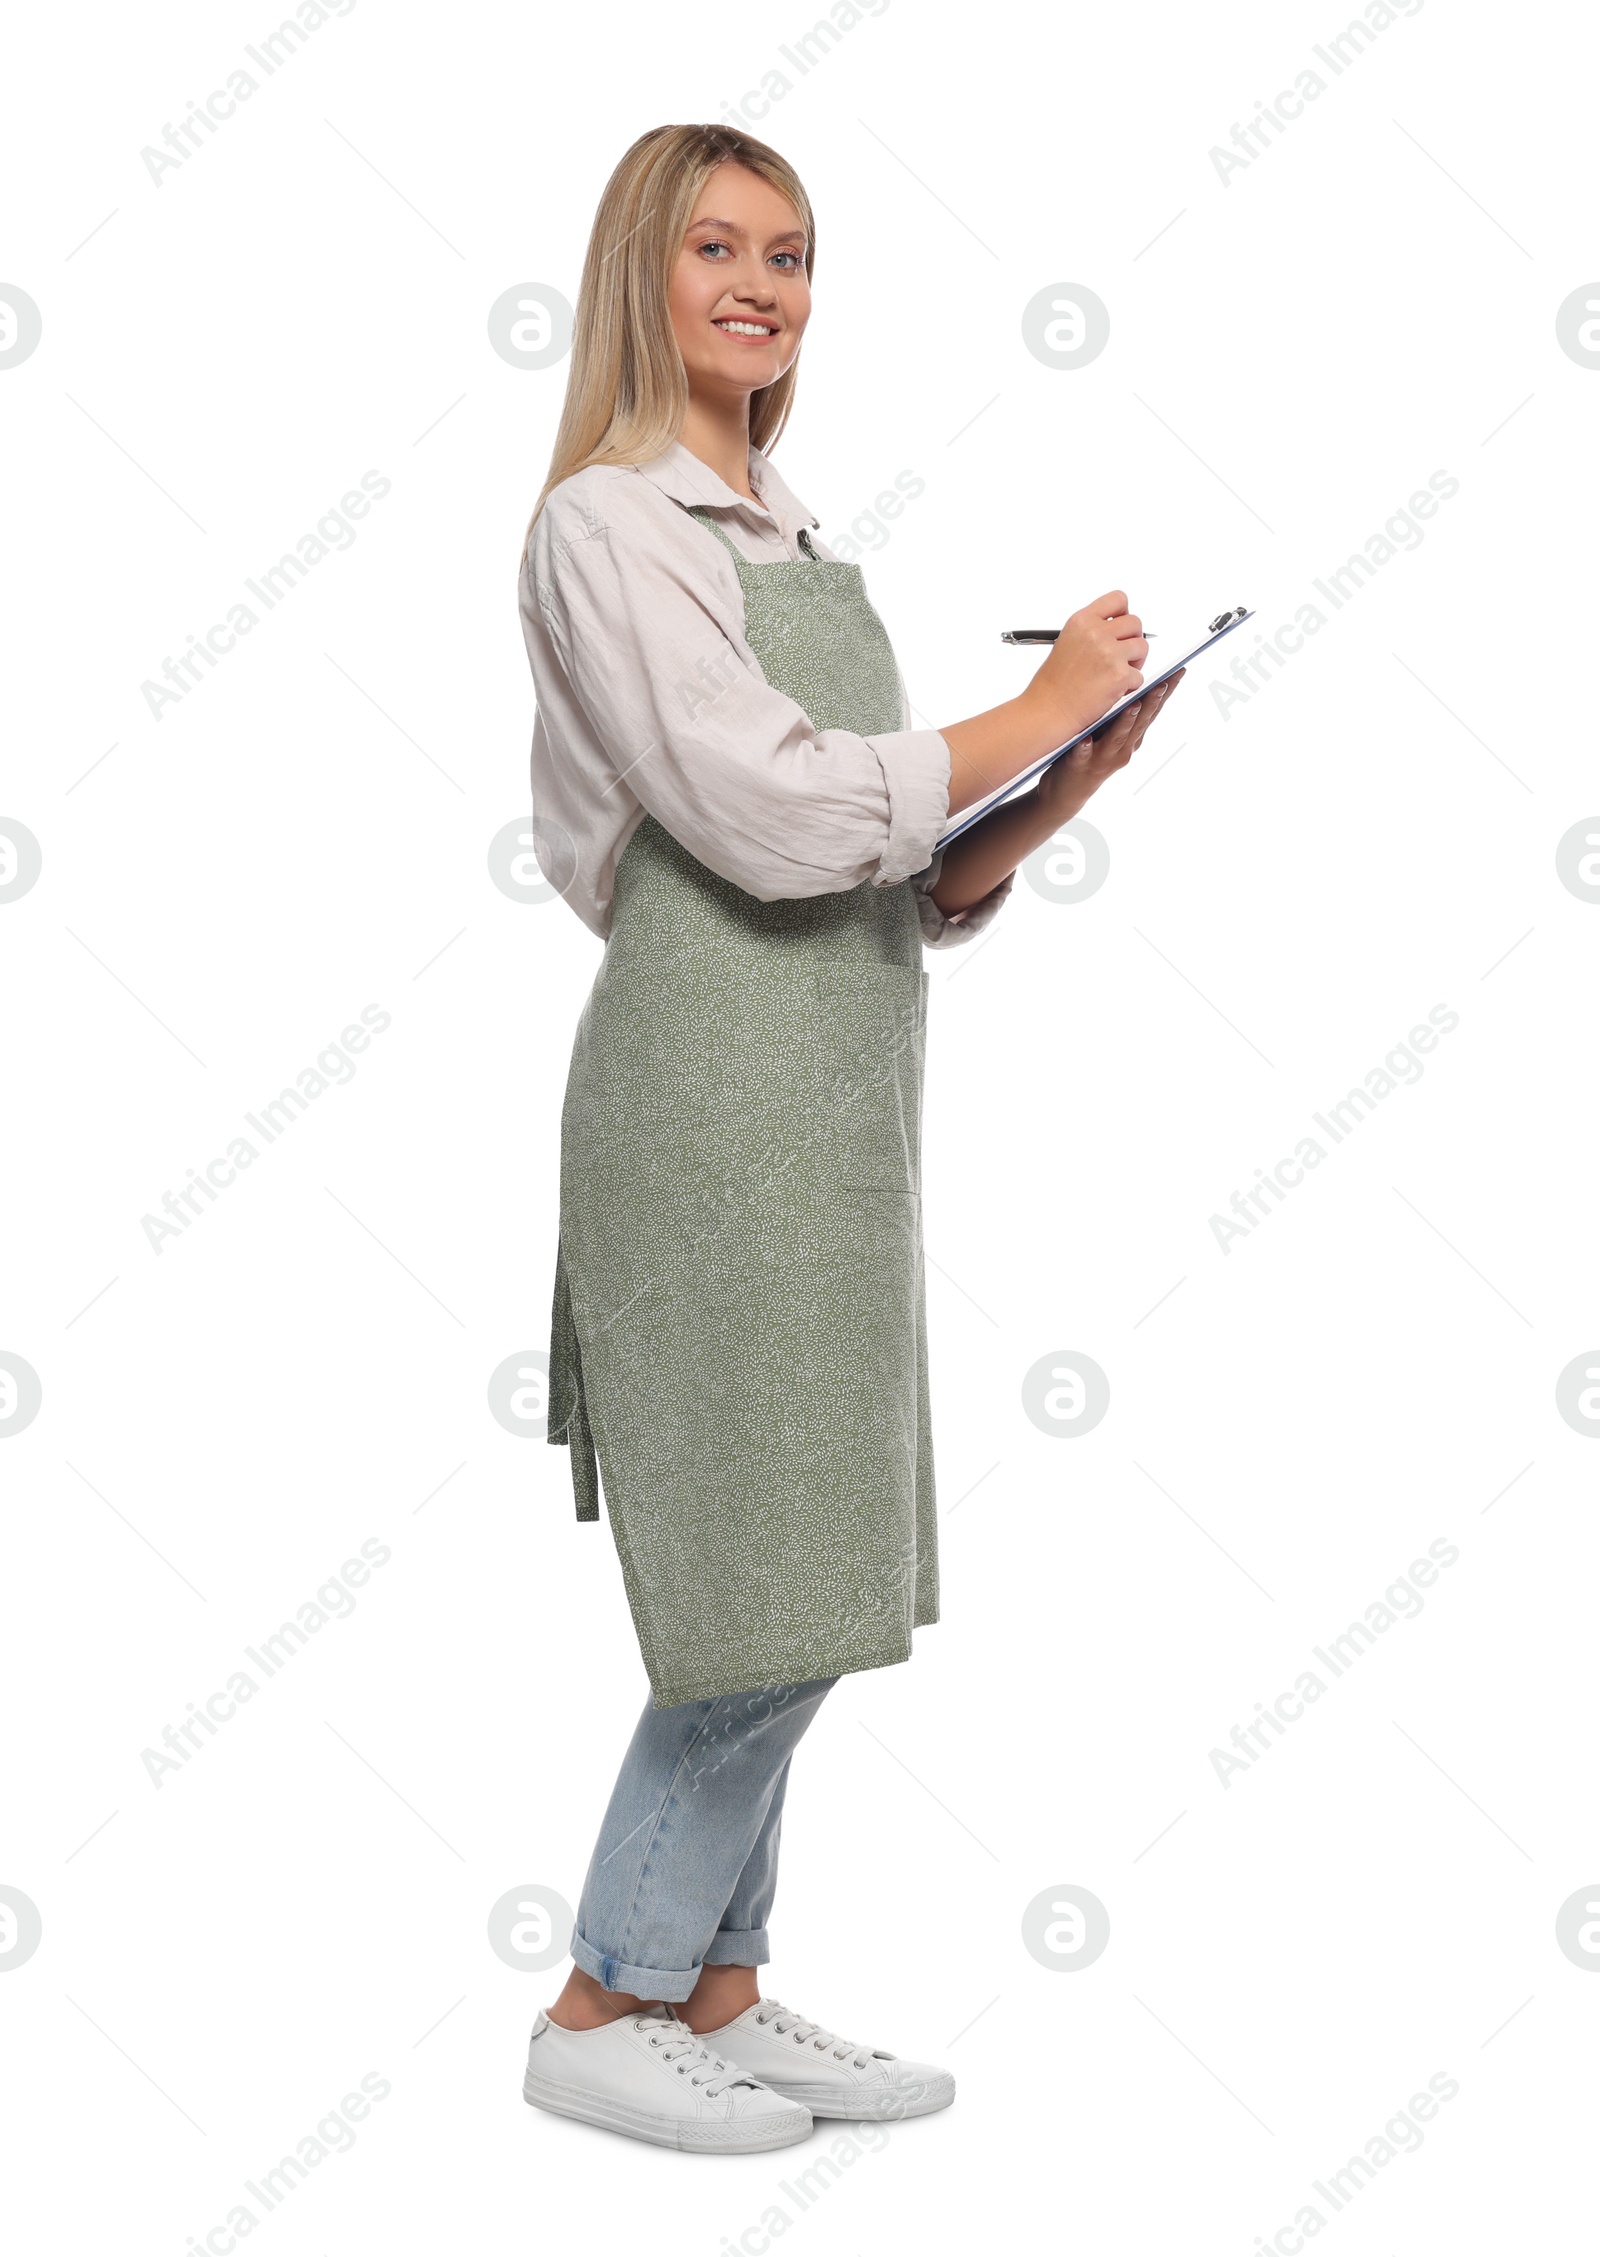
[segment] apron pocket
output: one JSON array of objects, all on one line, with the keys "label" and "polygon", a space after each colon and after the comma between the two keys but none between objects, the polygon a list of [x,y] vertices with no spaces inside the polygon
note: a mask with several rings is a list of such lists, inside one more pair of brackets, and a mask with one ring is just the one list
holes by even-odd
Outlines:
[{"label": "apron pocket", "polygon": [[837,962],[817,965],[812,973],[819,1015],[818,1082],[814,1100],[823,1176],[837,1190],[917,1194],[920,1190],[920,1136],[929,974],[916,966]]}]

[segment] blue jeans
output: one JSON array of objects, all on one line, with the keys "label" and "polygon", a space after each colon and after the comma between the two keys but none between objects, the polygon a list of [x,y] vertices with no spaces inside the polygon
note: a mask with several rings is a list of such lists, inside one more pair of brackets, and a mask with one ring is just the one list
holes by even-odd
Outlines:
[{"label": "blue jeans", "polygon": [[781,1818],[791,1754],[837,1676],[661,1708],[645,1706],[619,1773],[583,1887],[570,1949],[576,1965],[610,1991],[677,2003],[690,1997],[704,1964],[760,1965],[770,1957],[766,1925],[775,1891]]}]

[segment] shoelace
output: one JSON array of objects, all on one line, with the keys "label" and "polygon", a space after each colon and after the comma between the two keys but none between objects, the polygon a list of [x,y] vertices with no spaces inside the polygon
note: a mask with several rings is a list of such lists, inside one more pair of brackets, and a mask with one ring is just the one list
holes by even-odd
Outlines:
[{"label": "shoelace", "polygon": [[874,2057],[874,2049],[857,2044],[785,2008],[776,2000],[763,1998],[756,2016],[759,2025],[771,2023],[778,2036],[792,2033],[797,2044],[809,2043],[819,2050],[831,2052],[835,2059],[849,2061],[854,2068],[866,2067]]},{"label": "shoelace", "polygon": [[[649,2045],[662,2051],[664,2060],[673,2063],[679,2074],[688,2075],[690,2083],[710,2098],[718,2097],[735,2086],[754,2086],[759,2082],[755,2077],[732,2066],[717,2055],[685,2024],[675,2017],[661,2019],[658,2023],[644,2017],[636,2017],[634,2027],[649,2033]],[[697,2068],[709,2068],[714,2073],[708,2078],[691,2073]]]}]

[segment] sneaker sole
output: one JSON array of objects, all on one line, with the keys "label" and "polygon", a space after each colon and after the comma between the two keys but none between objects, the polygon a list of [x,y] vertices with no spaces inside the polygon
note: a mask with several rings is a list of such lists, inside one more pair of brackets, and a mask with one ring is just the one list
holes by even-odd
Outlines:
[{"label": "sneaker sole", "polygon": [[587,2123],[654,2144],[687,2152],[753,2153],[786,2147],[810,2137],[813,2127],[810,2113],[804,2109],[792,2119],[764,2117],[721,2124],[653,2116],[597,2097],[545,2085],[525,2074],[522,2095],[528,2104],[569,2119]]},{"label": "sneaker sole", "polygon": [[771,2088],[806,2107],[814,2118],[853,2121],[892,2121],[928,2115],[952,2105],[955,2097],[955,2081],[951,2073],[944,2073],[927,2081],[914,2094],[883,2090],[868,2096],[857,2095],[854,2099],[835,2088],[811,2087],[786,2083]]}]

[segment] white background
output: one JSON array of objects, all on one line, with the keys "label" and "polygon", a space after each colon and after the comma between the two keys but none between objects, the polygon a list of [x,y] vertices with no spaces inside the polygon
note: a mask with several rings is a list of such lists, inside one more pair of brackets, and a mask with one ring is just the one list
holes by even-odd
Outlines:
[{"label": "white background", "polygon": [[[1590,2213],[1599,1980],[1556,1946],[1557,1908],[1600,1876],[1594,1786],[1597,1441],[1558,1415],[1557,1374],[1596,1347],[1593,1008],[1600,910],[1557,879],[1556,842],[1599,805],[1589,671],[1598,373],[1560,350],[1555,309],[1596,275],[1591,26],[1427,0],[1335,77],[1312,56],[1349,18],[1333,5],[975,10],[891,0],[803,76],[783,61],[807,10],[352,6],[157,186],[140,156],[275,26],[270,8],[31,11],[10,37],[4,273],[42,309],[39,349],[4,372],[10,738],[0,812],[40,841],[42,875],[2,913],[11,1148],[0,1347],[38,1373],[43,1407],[4,1447],[7,1802],[0,1880],[39,1908],[40,1948],[4,1976],[0,2108],[25,2247],[181,2254],[250,2203],[265,2251],[545,2247],[682,2251],[1076,2246],[1248,2257],[1313,2202],[1342,2252],[1546,2247]],[[493,1421],[488,1375],[547,1342],[560,1085],[599,946],[560,901],[516,902],[490,882],[489,841],[526,812],[532,702],[513,582],[567,372],[514,369],[487,342],[491,302],[533,281],[573,296],[595,200],[626,144],[658,122],[715,118],[778,69],[792,82],[748,121],[797,165],[819,213],[815,314],[781,471],[835,539],[906,469],[927,485],[864,566],[928,725],[1009,696],[1033,662],[996,639],[1120,584],[1158,629],[1246,600],[1273,629],[1439,471],[1460,490],[1252,699],[1219,713],[1204,665],[1088,816],[1110,845],[1105,886],[1064,904],[1022,880],[989,937],[926,959],[933,977],[925,1197],[945,1611],[908,1666],[843,1681],[795,1763],[770,1987],[845,2032],[957,2070],[959,2101],[784,2190],[837,2141],[750,2160],[680,2158],[531,2113],[519,2098],[527,2025],[560,1982],[490,1951],[489,1907],[533,1883],[572,1900],[644,1685],[608,1532],[574,1523],[566,1457]],[[140,691],[370,469],[393,487],[336,553],[158,721]],[[357,1066],[157,1254],[141,1224],[372,1003],[392,1019]],[[370,1538],[391,1551],[359,1597],[158,1787],[141,1759]],[[1460,1023],[1325,1162],[1224,1253],[1209,1223],[1440,1004]],[[1225,1786],[1211,1756],[1441,1537],[1460,1557],[1307,1713]],[[1021,308],[1053,284],[1097,292],[1111,341],[1089,367],[1045,367],[1023,344]],[[1111,1408],[1092,1433],[1045,1434],[1023,1411],[1023,1375],[1064,1350],[1105,1370]],[[1024,1908],[1067,1883],[1105,1904],[1111,1942],[1091,1967],[1026,1951]],[[374,2071],[389,2094],[271,2213],[244,2192]],[[1314,2192],[1440,2072],[1460,2089],[1340,2210]],[[1226,183],[1208,152],[1309,66],[1328,89]]]}]

